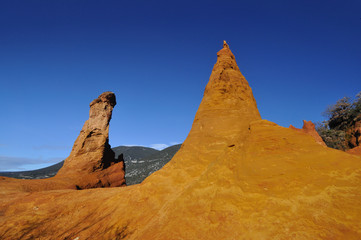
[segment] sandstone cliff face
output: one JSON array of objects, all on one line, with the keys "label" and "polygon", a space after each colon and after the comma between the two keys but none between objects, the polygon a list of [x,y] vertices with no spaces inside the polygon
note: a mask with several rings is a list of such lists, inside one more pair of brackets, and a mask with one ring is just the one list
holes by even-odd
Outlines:
[{"label": "sandstone cliff face", "polygon": [[318,133],[315,128],[315,125],[310,121],[303,120],[303,125],[302,129],[295,128],[294,126],[290,125],[289,129],[290,128],[297,131],[302,132],[306,134],[308,134],[313,137],[315,141],[319,144],[323,146],[326,146],[325,142],[323,140]]},{"label": "sandstone cliff face", "polygon": [[250,88],[242,75],[239,71],[229,47],[225,44],[218,57],[190,132],[182,147],[166,166],[150,176],[141,184],[123,188],[96,189],[80,191],[71,190],[39,192],[29,195],[13,193],[11,198],[0,197],[0,231],[4,239],[32,238],[55,239],[205,239],[361,239],[361,157],[323,147],[307,134],[287,128],[280,127],[274,123],[261,119]]}]

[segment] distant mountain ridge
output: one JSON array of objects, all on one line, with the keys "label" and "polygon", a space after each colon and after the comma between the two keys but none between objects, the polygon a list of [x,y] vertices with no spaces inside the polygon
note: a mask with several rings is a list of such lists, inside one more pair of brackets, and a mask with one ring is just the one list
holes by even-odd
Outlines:
[{"label": "distant mountain ridge", "polygon": [[[145,155],[145,153],[143,157],[136,158],[135,156],[130,159],[132,155],[127,152],[124,154],[125,170],[126,185],[131,185],[140,183],[147,177],[154,172],[162,168],[165,164],[169,162],[180,148],[181,144],[178,145],[174,145],[159,151],[154,152],[149,155]],[[129,151],[134,149],[130,149]]]},{"label": "distant mountain ridge", "polygon": [[[178,144],[169,147],[162,150],[157,150],[152,148],[140,146],[118,146],[111,149],[115,152],[115,156],[117,157],[122,154],[124,159],[125,167],[125,176],[127,185],[132,185],[140,183],[148,176],[154,172],[159,170],[167,163],[168,163],[175,154],[180,148],[182,144]],[[28,171],[10,172],[0,172],[0,176],[16,178],[21,179],[39,179],[52,177],[56,175],[56,174],[63,165],[65,161],[62,161],[51,166],[35,170]]]}]

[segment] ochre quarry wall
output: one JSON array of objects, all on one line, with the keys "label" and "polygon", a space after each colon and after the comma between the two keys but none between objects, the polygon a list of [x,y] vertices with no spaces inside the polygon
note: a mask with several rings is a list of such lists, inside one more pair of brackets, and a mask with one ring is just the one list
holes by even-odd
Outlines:
[{"label": "ochre quarry wall", "polygon": [[0,222],[0,238],[5,239],[152,239],[205,239],[361,239],[361,157],[328,148],[317,143],[311,135],[291,129],[281,127],[260,117],[251,89],[237,67],[233,54],[225,42],[223,49],[218,52],[218,57],[190,132],[180,150],[166,166],[146,179],[142,184],[119,188],[45,191],[28,194],[24,192],[14,193],[9,196],[3,191],[0,200],[1,217]]}]

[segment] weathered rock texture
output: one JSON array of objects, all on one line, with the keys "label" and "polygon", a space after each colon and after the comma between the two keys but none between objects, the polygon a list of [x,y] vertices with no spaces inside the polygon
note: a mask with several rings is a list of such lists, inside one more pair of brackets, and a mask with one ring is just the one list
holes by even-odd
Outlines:
[{"label": "weathered rock texture", "polygon": [[90,103],[89,119],[85,123],[79,135],[74,144],[71,152],[69,156],[65,161],[63,166],[58,175],[73,173],[76,174],[86,174],[101,170],[108,168],[112,164],[114,164],[114,153],[111,149],[108,140],[109,124],[112,114],[113,108],[116,104],[115,94],[111,92],[105,92]]},{"label": "weathered rock texture", "polygon": [[323,140],[318,133],[315,128],[315,125],[310,121],[303,120],[303,125],[302,129],[299,129],[291,125],[290,125],[289,129],[290,128],[297,131],[302,132],[309,135],[313,137],[316,142],[323,146],[326,146],[325,142]]},{"label": "weathered rock texture", "polygon": [[321,146],[310,136],[301,132],[282,127],[260,118],[251,90],[238,68],[231,52],[226,44],[218,54],[218,60],[213,70],[202,101],[187,139],[172,160],[163,168],[149,177],[141,184],[123,188],[96,189],[80,191],[55,191],[39,192],[28,195],[24,193],[12,194],[11,198],[6,195],[0,196],[0,207],[2,215],[0,219],[0,231],[3,239],[28,239],[32,238],[55,239],[220,239],[361,239],[361,157],[356,156]]},{"label": "weathered rock texture", "polygon": [[108,143],[109,139],[109,123],[111,119],[113,109],[116,104],[116,99],[114,93],[110,92],[105,92],[90,103],[89,119],[85,123],[78,137],[75,142],[72,150],[69,156],[65,161],[63,167],[58,171],[57,177],[72,176],[78,176],[74,183],[79,188],[105,187],[112,186],[120,186],[125,184],[124,171],[124,163],[121,155],[119,159],[115,159],[115,154]]},{"label": "weathered rock texture", "polygon": [[361,146],[360,146],[353,148],[346,151],[348,153],[361,156]]},{"label": "weathered rock texture", "polygon": [[111,92],[106,92],[90,103],[90,107],[89,120],[86,121],[78,137],[75,142],[70,155],[65,161],[63,166],[55,177],[46,179],[30,180],[5,178],[1,178],[0,183],[0,188],[9,191],[23,191],[27,192],[70,188],[71,189],[81,189],[103,187],[116,187],[125,185],[124,170],[124,163],[122,157],[115,159],[115,155],[108,142],[109,122],[111,118],[113,108],[116,104],[115,94]]},{"label": "weathered rock texture", "polygon": [[[348,144],[347,144],[350,149],[355,148],[361,145],[361,120],[359,121],[357,121],[347,132],[348,135],[350,136],[348,140]],[[360,119],[361,119],[361,116],[357,117]]]}]

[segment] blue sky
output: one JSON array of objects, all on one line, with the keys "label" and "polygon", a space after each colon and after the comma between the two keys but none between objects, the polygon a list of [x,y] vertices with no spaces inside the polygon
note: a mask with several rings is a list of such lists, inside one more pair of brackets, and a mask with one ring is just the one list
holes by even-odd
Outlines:
[{"label": "blue sky", "polygon": [[240,68],[253,90],[262,117],[285,127],[291,125],[301,128],[303,119],[315,121],[323,120],[321,114],[328,105],[345,96],[355,96],[361,89],[361,4],[360,0],[338,1],[331,0],[273,1],[266,0],[244,1],[98,1],[89,0],[33,1],[1,0],[0,5],[0,101],[1,107],[0,130],[0,171],[34,169],[52,164],[66,158],[84,122],[88,117],[89,103],[104,91],[114,91],[118,102],[113,113],[110,130],[110,143],[113,147],[121,145],[137,145],[161,147],[182,142],[187,136],[216,59],[216,52],[221,49],[223,39],[227,40]]}]

